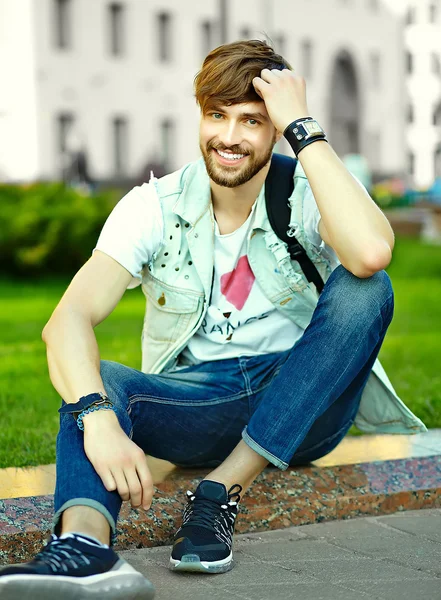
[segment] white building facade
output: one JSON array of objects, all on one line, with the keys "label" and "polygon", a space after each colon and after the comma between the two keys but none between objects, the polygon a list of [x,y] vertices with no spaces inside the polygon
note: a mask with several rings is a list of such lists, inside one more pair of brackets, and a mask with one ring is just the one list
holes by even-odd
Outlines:
[{"label": "white building facade", "polygon": [[[206,54],[221,43],[248,38],[271,38],[276,48],[306,80],[309,111],[324,128],[333,147],[341,157],[349,153],[363,153],[377,178],[391,174],[406,175],[408,165],[406,118],[409,102],[405,86],[404,21],[381,0],[194,0],[190,2],[174,0],[0,0],[0,72],[2,76],[2,92],[0,96],[0,181],[19,181],[60,178],[60,158],[73,131],[87,150],[92,176],[97,179],[138,176],[147,162],[162,162],[171,170],[199,157],[198,129],[199,115],[193,93],[193,80]],[[278,150],[290,152],[286,143],[282,142]]]},{"label": "white building facade", "polygon": [[407,110],[407,122],[408,171],[412,175],[416,186],[423,189],[429,187],[436,177],[441,177],[441,0],[408,0],[405,15],[406,25],[405,34],[406,56],[406,80],[409,102]]}]

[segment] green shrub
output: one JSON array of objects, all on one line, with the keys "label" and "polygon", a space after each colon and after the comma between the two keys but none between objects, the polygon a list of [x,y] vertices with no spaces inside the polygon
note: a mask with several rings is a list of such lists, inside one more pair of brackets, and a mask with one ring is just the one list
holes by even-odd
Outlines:
[{"label": "green shrub", "polygon": [[48,274],[73,274],[89,259],[105,220],[121,196],[119,192],[108,190],[96,196],[87,196],[58,182],[56,183],[39,183],[23,186],[0,185],[0,272],[5,274],[32,277]]}]

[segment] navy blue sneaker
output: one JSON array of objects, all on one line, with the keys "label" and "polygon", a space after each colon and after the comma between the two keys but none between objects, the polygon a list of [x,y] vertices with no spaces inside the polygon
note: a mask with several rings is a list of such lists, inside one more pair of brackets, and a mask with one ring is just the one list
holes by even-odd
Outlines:
[{"label": "navy blue sneaker", "polygon": [[111,548],[96,543],[92,538],[75,533],[65,534],[60,538],[54,534],[43,549],[28,563],[10,565],[0,569],[0,599],[5,600],[78,600],[85,598],[92,600],[149,600],[154,597],[154,587],[145,577],[117,555]]},{"label": "navy blue sneaker", "polygon": [[228,492],[223,484],[208,480],[203,480],[198,486],[195,492],[187,491],[188,501],[183,514],[183,521],[181,526],[175,534],[169,568],[174,571],[187,571],[209,573],[223,573],[233,568],[232,547],[232,541],[235,523],[238,511],[237,507],[242,489],[239,484],[233,485]]}]

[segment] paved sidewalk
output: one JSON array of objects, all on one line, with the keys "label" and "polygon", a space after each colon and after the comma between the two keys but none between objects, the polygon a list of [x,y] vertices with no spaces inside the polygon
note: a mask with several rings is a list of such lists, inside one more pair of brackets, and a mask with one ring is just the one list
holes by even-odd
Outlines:
[{"label": "paved sidewalk", "polygon": [[147,576],[156,587],[155,600],[281,600],[423,600],[441,600],[441,508],[401,512],[387,516],[369,517],[307,525],[257,534],[235,535],[235,568],[224,575],[176,574],[167,569],[170,547],[160,547],[118,553]]}]

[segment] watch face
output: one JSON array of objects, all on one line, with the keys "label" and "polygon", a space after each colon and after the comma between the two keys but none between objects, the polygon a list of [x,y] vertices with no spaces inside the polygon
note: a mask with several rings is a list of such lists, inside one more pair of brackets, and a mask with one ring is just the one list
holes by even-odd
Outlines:
[{"label": "watch face", "polygon": [[322,133],[322,129],[321,128],[316,121],[307,121],[303,122],[304,129],[305,128],[309,135],[313,135],[315,134]]}]

